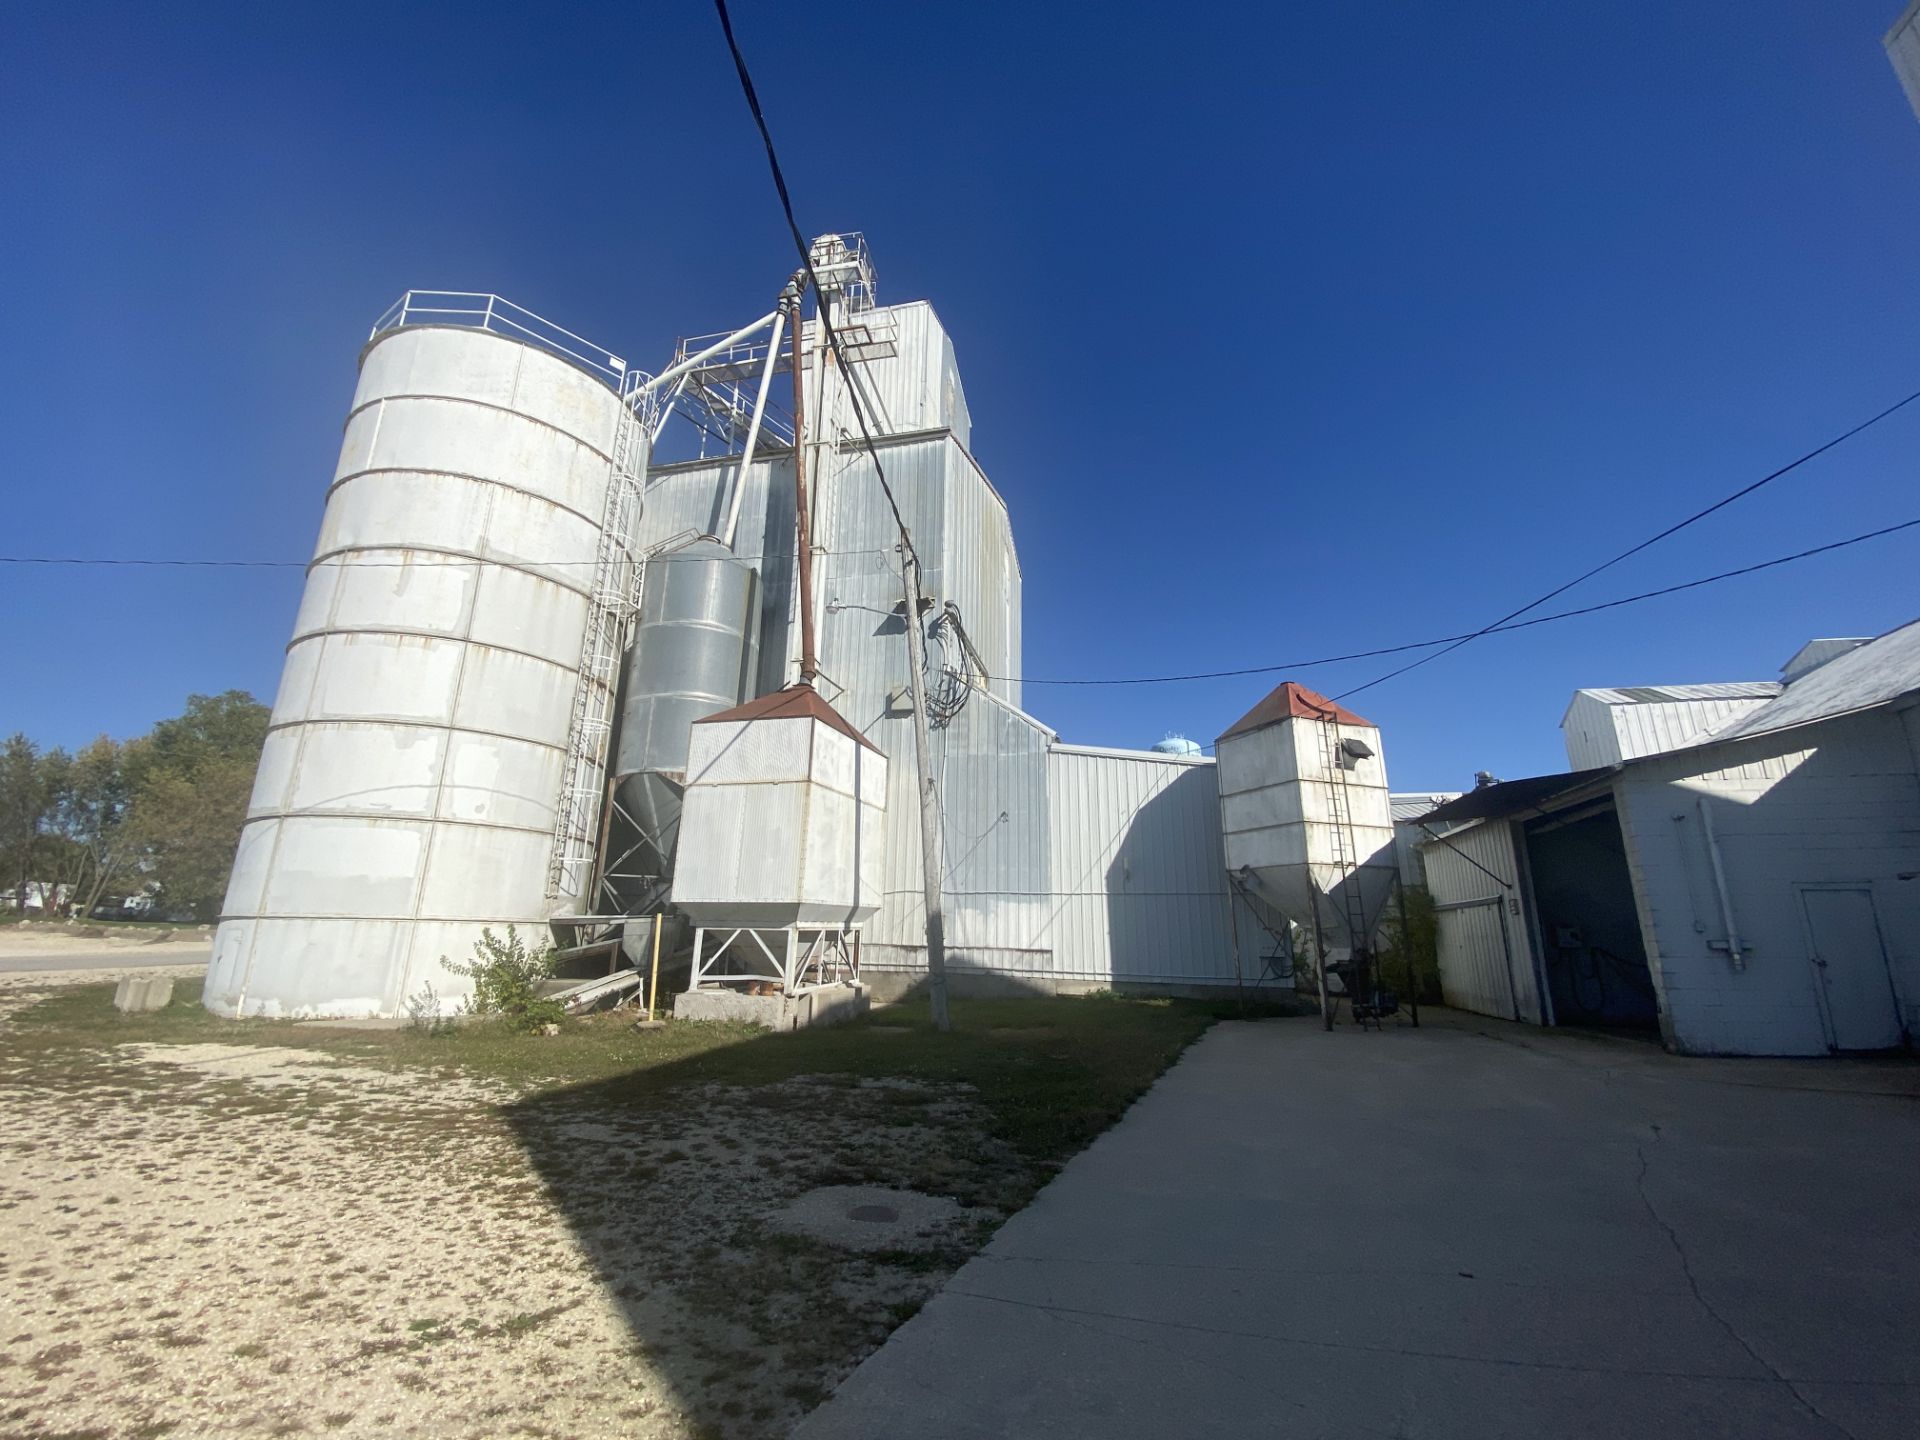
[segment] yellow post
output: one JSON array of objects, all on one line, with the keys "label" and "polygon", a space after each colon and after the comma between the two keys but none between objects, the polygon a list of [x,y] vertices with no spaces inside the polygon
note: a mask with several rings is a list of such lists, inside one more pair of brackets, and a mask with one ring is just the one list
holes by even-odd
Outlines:
[{"label": "yellow post", "polygon": [[650,1023],[653,1019],[657,1000],[657,992],[663,912],[656,912],[654,919],[652,939],[651,977],[649,985],[647,1019]]}]

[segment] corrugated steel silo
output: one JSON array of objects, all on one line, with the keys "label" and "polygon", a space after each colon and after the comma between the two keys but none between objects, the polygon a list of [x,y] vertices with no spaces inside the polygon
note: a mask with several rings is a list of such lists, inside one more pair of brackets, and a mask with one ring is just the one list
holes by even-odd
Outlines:
[{"label": "corrugated steel silo", "polygon": [[636,637],[626,659],[625,686],[615,761],[619,800],[641,830],[642,854],[632,863],[641,873],[671,876],[693,722],[749,699],[756,667],[760,612],[757,576],[753,566],[716,541],[703,539],[647,561]]},{"label": "corrugated steel silo", "polygon": [[366,350],[216,940],[204,998],[222,1015],[394,1016],[425,983],[451,997],[467,983],[441,969],[440,957],[467,959],[482,926],[542,926],[551,905],[543,896],[620,403],[612,387],[580,364],[487,329],[405,324],[377,335]]}]

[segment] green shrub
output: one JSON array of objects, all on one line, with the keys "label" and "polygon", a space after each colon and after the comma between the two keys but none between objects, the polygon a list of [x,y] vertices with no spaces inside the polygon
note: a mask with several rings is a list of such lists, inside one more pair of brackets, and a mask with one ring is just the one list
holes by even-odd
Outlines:
[{"label": "green shrub", "polygon": [[530,949],[516,930],[509,930],[504,938],[495,936],[491,929],[483,929],[481,939],[474,944],[474,959],[468,963],[455,962],[443,956],[440,964],[450,972],[474,980],[474,994],[461,1006],[465,1012],[484,1017],[498,1017],[512,1030],[526,1032],[563,1021],[566,1013],[558,1001],[540,995],[540,984],[554,975],[556,958],[551,944]]},{"label": "green shrub", "polygon": [[1408,987],[1408,957],[1412,959],[1412,973],[1420,1003],[1439,1004],[1442,999],[1438,960],[1438,919],[1433,898],[1424,887],[1410,886],[1405,889],[1404,932],[1399,907],[1390,907],[1383,936],[1382,981],[1388,988],[1404,994]]}]

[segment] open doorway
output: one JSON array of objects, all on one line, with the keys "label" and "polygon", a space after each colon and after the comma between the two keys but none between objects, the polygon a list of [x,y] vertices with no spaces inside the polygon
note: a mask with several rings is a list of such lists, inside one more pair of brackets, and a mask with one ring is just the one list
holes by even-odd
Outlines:
[{"label": "open doorway", "polygon": [[1658,1000],[1644,948],[1618,818],[1610,799],[1568,813],[1542,817],[1524,827],[1544,970],[1558,1024],[1622,1030],[1652,1030],[1658,1027]]}]

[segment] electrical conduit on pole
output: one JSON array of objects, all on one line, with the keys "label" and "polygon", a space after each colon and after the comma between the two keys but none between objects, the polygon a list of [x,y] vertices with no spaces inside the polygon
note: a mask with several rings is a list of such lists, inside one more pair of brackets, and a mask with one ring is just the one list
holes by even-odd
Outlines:
[{"label": "electrical conduit on pole", "polygon": [[929,991],[934,1027],[943,1032],[951,1029],[945,968],[944,921],[941,896],[944,861],[938,802],[931,766],[924,673],[924,638],[920,623],[921,600],[918,558],[906,545],[904,532],[902,551],[910,689],[912,697],[923,859]]}]

